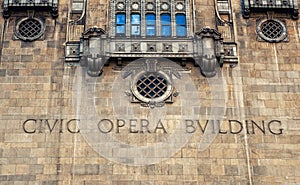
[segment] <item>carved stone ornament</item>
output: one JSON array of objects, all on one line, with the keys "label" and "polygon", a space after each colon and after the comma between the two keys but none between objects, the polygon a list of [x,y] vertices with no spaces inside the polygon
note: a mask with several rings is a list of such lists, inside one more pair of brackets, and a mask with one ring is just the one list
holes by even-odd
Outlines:
[{"label": "carved stone ornament", "polygon": [[156,44],[154,43],[148,43],[147,46],[147,51],[150,52],[156,52]]},{"label": "carved stone ornament", "polygon": [[83,31],[82,36],[83,38],[98,37],[102,35],[106,34],[106,31],[101,28],[99,28],[95,26],[95,27],[90,28],[84,32]]},{"label": "carved stone ornament", "polygon": [[117,51],[121,52],[120,51],[124,52],[125,50],[125,44],[123,43],[116,43],[116,51],[119,52]]},{"label": "carved stone ornament", "polygon": [[186,52],[188,48],[188,45],[186,44],[179,44],[179,50],[177,51],[182,52]]},{"label": "carved stone ornament", "polygon": [[80,42],[74,41],[72,42],[68,42],[66,43],[65,52],[65,61],[68,62],[80,62]]},{"label": "carved stone ornament", "polygon": [[163,51],[166,52],[172,52],[172,44],[170,43],[163,43]]},{"label": "carved stone ornament", "polygon": [[131,46],[131,50],[134,52],[139,52],[140,50],[140,43],[133,43]]},{"label": "carved stone ornament", "polygon": [[195,60],[196,62],[200,67],[201,72],[204,76],[208,77],[212,77],[216,75],[216,68],[222,66],[223,62],[224,55],[223,40],[220,33],[217,30],[206,27],[195,33],[196,35],[196,40],[198,48],[197,47],[196,56],[197,56]]},{"label": "carved stone ornament", "polygon": [[87,61],[88,69],[87,71],[88,75],[96,77],[96,76],[100,76],[102,72],[102,69],[104,65],[103,57],[102,59],[101,55],[97,54],[95,57],[95,55],[91,55],[87,57]]},{"label": "carved stone ornament", "polygon": [[181,78],[181,76],[177,69],[176,69],[171,66],[164,66],[163,63],[165,62],[152,58],[147,59],[140,59],[138,65],[132,65],[124,70],[122,76],[124,79],[130,77],[131,77],[131,84],[130,91],[125,92],[126,95],[131,98],[131,102],[135,103],[139,103],[143,106],[152,108],[157,107],[162,107],[166,103],[173,103],[172,97],[178,96],[178,92],[174,90],[172,79],[172,75],[177,78]]},{"label": "carved stone ornament", "polygon": [[101,75],[102,71],[102,69],[107,60],[105,56],[104,48],[106,40],[106,33],[103,29],[95,27],[94,27],[87,30],[82,34],[81,43],[82,52],[81,54],[81,58],[80,63],[81,61],[81,66],[87,67],[87,73],[91,76],[97,76]]},{"label": "carved stone ornament", "polygon": [[[95,27],[85,30],[79,42],[71,43],[67,42],[66,61],[75,62],[79,57],[80,65],[87,68],[87,73],[91,76],[97,76],[101,75],[104,64],[111,58],[119,60],[133,58],[143,58],[147,59],[152,57],[169,58],[179,59],[179,54],[181,60],[184,61],[188,58],[193,58],[195,62],[200,68],[201,73],[206,77],[211,77],[216,76],[217,68],[222,67],[224,61],[228,63],[237,63],[236,50],[236,45],[234,42],[230,43],[223,43],[223,39],[220,33],[216,29],[204,28],[195,34],[193,38],[187,38],[179,41],[174,38],[167,38],[165,42],[159,38],[156,40],[154,39],[150,41],[146,39],[132,40],[129,38],[116,38],[108,36],[105,30]],[[224,47],[226,47],[226,55],[224,55]],[[143,76],[146,78],[153,78],[151,75],[151,77]],[[78,47],[78,43],[80,43],[79,49]],[[79,50],[79,55],[78,52],[73,52]]]}]

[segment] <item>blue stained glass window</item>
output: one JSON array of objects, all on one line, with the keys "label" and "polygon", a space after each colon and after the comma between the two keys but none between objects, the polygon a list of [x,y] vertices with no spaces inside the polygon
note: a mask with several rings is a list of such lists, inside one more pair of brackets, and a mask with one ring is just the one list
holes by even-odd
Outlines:
[{"label": "blue stained glass window", "polygon": [[166,24],[170,24],[171,22],[171,18],[169,14],[162,14],[161,17],[161,22]]},{"label": "blue stained glass window", "polygon": [[131,35],[140,35],[140,23],[141,21],[140,14],[131,14]]},{"label": "blue stained glass window", "polygon": [[138,14],[132,14],[131,17],[131,24],[140,24],[140,15]]},{"label": "blue stained glass window", "polygon": [[126,17],[125,13],[119,13],[121,14],[116,14],[116,34],[119,35],[124,35],[125,33],[125,29]]},{"label": "blue stained glass window", "polygon": [[176,24],[185,25],[186,23],[186,19],[184,14],[177,14],[176,17]]},{"label": "blue stained glass window", "polygon": [[179,36],[186,36],[186,28],[182,26],[177,26],[176,35]]},{"label": "blue stained glass window", "polygon": [[176,14],[176,35],[179,36],[186,36],[186,18],[185,14]]},{"label": "blue stained glass window", "polygon": [[147,36],[155,36],[156,31],[155,26],[147,26],[147,28],[146,32]]},{"label": "blue stained glass window", "polygon": [[170,14],[161,14],[161,36],[171,36],[171,18]]},{"label": "blue stained glass window", "polygon": [[126,17],[124,13],[120,14],[117,14],[116,17],[116,23],[119,24],[125,24],[126,21]]},{"label": "blue stained glass window", "polygon": [[155,24],[156,19],[155,14],[146,14],[146,35],[149,36],[155,36],[156,28],[155,30],[155,26],[156,22]]},{"label": "blue stained glass window", "polygon": [[155,21],[156,19],[155,14],[146,14],[146,21],[147,25],[155,25]]},{"label": "blue stained glass window", "polygon": [[162,26],[161,33],[162,36],[171,36],[171,30],[170,26]]},{"label": "blue stained glass window", "polygon": [[116,26],[116,33],[119,34],[125,34],[125,26]]}]

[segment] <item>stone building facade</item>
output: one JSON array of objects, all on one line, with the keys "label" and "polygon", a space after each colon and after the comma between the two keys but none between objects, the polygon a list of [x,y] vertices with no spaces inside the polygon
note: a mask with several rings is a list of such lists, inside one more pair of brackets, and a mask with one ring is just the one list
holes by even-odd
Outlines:
[{"label": "stone building facade", "polygon": [[299,2],[295,0],[244,0],[240,1],[220,0],[103,0],[96,1],[33,0],[1,0],[2,14],[0,21],[0,103],[0,184],[20,184],[65,185],[69,184],[146,185],[238,184],[295,185],[300,184],[300,77],[300,29],[298,17]]}]

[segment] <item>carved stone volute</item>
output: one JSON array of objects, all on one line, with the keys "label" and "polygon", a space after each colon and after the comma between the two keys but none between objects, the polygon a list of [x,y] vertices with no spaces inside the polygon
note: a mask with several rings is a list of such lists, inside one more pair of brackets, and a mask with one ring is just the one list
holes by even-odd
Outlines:
[{"label": "carved stone volute", "polygon": [[224,56],[223,39],[220,34],[217,30],[206,27],[195,33],[195,37],[197,44],[197,49],[195,55],[195,60],[196,62],[200,67],[201,72],[204,76],[208,77],[212,77],[216,75],[216,68],[223,65],[223,60]]},{"label": "carved stone volute", "polygon": [[82,40],[81,45],[82,43],[81,49],[82,47],[81,62],[80,60],[81,66],[87,67],[87,73],[91,76],[98,76],[102,74],[102,69],[104,65],[106,62],[105,52],[106,32],[101,28],[93,27],[83,32],[81,40]]}]

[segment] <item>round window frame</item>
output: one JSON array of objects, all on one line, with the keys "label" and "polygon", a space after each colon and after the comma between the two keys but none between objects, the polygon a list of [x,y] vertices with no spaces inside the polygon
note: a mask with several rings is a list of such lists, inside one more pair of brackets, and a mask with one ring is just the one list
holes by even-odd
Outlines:
[{"label": "round window frame", "polygon": [[[33,41],[38,39],[42,37],[45,32],[45,27],[44,23],[40,18],[32,17],[26,17],[24,18],[23,18],[17,21],[15,28],[15,36],[19,39],[25,41]],[[40,23],[41,27],[41,30],[36,36],[32,37],[25,37],[19,32],[20,26],[23,22],[30,20],[33,19]]]},{"label": "round window frame", "polygon": [[[133,79],[132,81],[131,88],[132,93],[136,98],[142,102],[146,103],[153,102],[163,102],[168,99],[171,95],[173,91],[174,88],[170,78],[167,74],[162,71],[152,72],[148,72],[142,71],[138,73],[137,73]],[[150,99],[152,98],[148,98],[139,93],[137,82],[145,75],[150,75],[153,74],[156,76],[158,75],[166,80],[167,84],[167,88],[165,92],[162,96],[156,98]]]},{"label": "round window frame", "polygon": [[[288,36],[287,32],[287,28],[285,23],[284,22],[277,19],[264,19],[258,22],[256,30],[259,37],[260,42],[261,41],[265,41],[273,43],[276,42],[287,41],[287,36]],[[263,33],[262,29],[262,25],[267,22],[269,21],[274,21],[278,23],[279,23],[279,24],[282,28],[282,32],[280,36],[276,38],[273,39],[268,37]]]},{"label": "round window frame", "polygon": [[[169,11],[170,9],[170,4],[167,2],[162,2],[160,6],[162,12],[163,11]],[[164,8],[164,6],[165,6],[165,7]]]},{"label": "round window frame", "polygon": [[[185,4],[182,2],[177,2],[175,6],[176,10],[180,11],[184,11],[185,9]],[[177,5],[180,5],[181,3],[182,7],[181,9],[177,7],[179,6]]]},{"label": "round window frame", "polygon": [[[146,10],[149,11],[154,11],[155,10],[155,6],[154,2],[150,2],[146,3]],[[152,6],[152,8],[148,7],[151,6]]]},{"label": "round window frame", "polygon": [[[140,10],[140,3],[136,1],[134,2],[132,2],[131,7],[132,11],[136,11]],[[135,6],[136,6],[136,7],[135,8]]]},{"label": "round window frame", "polygon": [[[117,3],[116,4],[116,9],[122,11],[120,10],[125,10],[126,8],[126,6],[124,2],[119,2]],[[119,5],[123,6],[124,7],[119,7]]]}]

